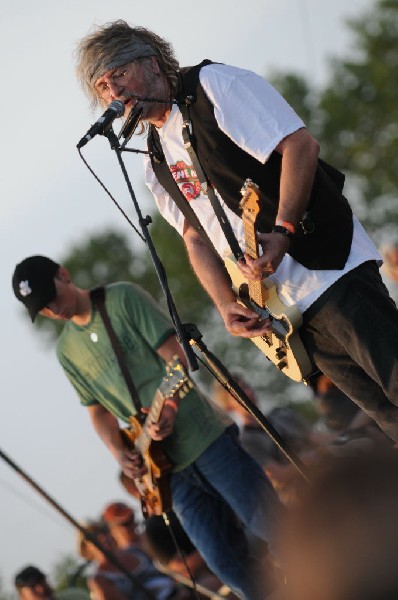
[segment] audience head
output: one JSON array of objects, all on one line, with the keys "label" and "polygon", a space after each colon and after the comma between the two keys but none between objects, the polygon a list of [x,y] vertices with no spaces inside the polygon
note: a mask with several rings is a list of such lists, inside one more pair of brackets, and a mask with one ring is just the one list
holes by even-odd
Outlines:
[{"label": "audience head", "polygon": [[14,581],[18,596],[22,600],[52,600],[53,596],[53,591],[47,580],[46,575],[41,570],[34,566],[29,565],[17,573]]},{"label": "audience head", "polygon": [[176,541],[183,555],[188,555],[193,552],[195,548],[182,527],[177,517],[174,512],[169,512],[167,516],[170,526],[166,525],[163,516],[155,515],[148,518],[145,522],[145,533],[144,535],[148,551],[153,558],[158,560],[162,563],[166,564],[175,557],[178,551],[175,542]]},{"label": "audience head", "polygon": [[122,502],[114,502],[107,505],[104,510],[102,514],[102,519],[110,526],[117,525],[126,526],[134,526],[135,522],[134,511],[126,504]]},{"label": "audience head", "polygon": [[384,263],[383,266],[383,271],[392,282],[398,282],[398,240],[390,240],[383,243],[380,248]]},{"label": "audience head", "polygon": [[360,410],[358,406],[345,394],[326,376],[322,374],[318,377],[313,386],[316,408],[319,416],[328,429],[335,431],[343,430],[348,426],[354,417]]},{"label": "audience head", "polygon": [[398,570],[395,565],[398,552],[398,456],[391,451],[377,455],[359,455],[342,459],[329,457],[309,473],[310,484],[304,484],[283,524],[280,534],[280,549],[287,579],[286,600],[392,600],[398,597]]},{"label": "audience head", "polygon": [[98,562],[104,557],[103,553],[90,538],[91,537],[107,550],[114,550],[114,543],[109,531],[108,526],[102,522],[91,522],[87,524],[83,524],[83,527],[88,536],[84,535],[82,531],[78,529],[77,536],[77,551],[80,556],[86,560]]},{"label": "audience head", "polygon": [[107,525],[114,540],[119,548],[127,547],[128,546],[136,541],[136,526],[135,517],[133,509],[123,502],[113,502],[106,506],[102,513],[102,519]]},{"label": "audience head", "polygon": [[[229,391],[221,383],[216,380],[214,380],[212,392],[212,400],[221,408],[231,415],[230,416],[240,424],[253,418],[247,411],[245,407],[241,405]],[[257,399],[253,389],[240,375],[234,374],[232,376],[234,381],[238,384],[244,393],[253,404],[257,405]]]}]

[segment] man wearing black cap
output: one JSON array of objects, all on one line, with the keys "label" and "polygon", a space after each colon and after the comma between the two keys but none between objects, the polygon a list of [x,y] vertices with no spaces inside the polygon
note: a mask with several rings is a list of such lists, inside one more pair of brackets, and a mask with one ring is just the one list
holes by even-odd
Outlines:
[{"label": "man wearing black cap", "polygon": [[[178,393],[166,399],[158,422],[145,427],[153,440],[162,441],[162,447],[173,465],[170,480],[173,508],[186,532],[213,572],[240,597],[252,600],[264,597],[264,585],[252,577],[252,562],[242,524],[255,535],[272,544],[276,528],[283,509],[272,487],[260,466],[243,450],[237,439],[237,429],[229,417],[217,409],[194,387],[181,399]],[[64,320],[65,324],[57,342],[57,356],[65,372],[88,411],[95,430],[111,452],[127,478],[135,479],[144,473],[138,454],[127,448],[120,431],[119,420],[129,423],[129,418],[136,413],[101,316],[91,301],[90,291],[76,287],[64,267],[44,256],[32,256],[18,264],[13,275],[14,294],[27,308],[33,321],[38,313],[51,319]],[[166,374],[165,366],[177,355],[186,369],[186,359],[169,320],[144,290],[131,283],[120,282],[105,285],[105,307],[124,354],[125,361],[144,409],[149,408]]]},{"label": "man wearing black cap", "polygon": [[[36,316],[40,310],[48,305],[51,300],[56,296],[55,277],[60,267],[59,264],[48,258],[43,256],[33,256],[28,258],[17,266],[13,280],[13,288],[16,296],[27,308],[33,323]],[[34,280],[35,287],[32,291],[31,284]]]}]

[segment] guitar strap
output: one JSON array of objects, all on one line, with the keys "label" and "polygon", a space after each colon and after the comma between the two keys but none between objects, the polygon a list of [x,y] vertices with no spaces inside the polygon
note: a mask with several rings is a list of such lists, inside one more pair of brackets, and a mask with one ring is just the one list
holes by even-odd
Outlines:
[{"label": "guitar strap", "polygon": [[105,307],[105,295],[106,291],[104,286],[98,286],[90,290],[90,297],[94,306],[99,312],[107,332],[119,364],[123,376],[130,394],[134,406],[136,410],[136,418],[142,421],[145,417],[141,410],[142,405],[139,399],[139,395],[126,363],[124,354],[118,338],[115,333],[107,311]]},{"label": "guitar strap", "polygon": [[204,172],[193,146],[191,140],[192,124],[190,119],[188,105],[182,102],[179,106],[183,119],[182,137],[184,141],[184,145],[191,159],[193,165],[195,169],[201,185],[202,192],[208,195],[211,205],[223,231],[231,250],[237,261],[242,259],[244,255],[236,237],[233,231],[229,220],[212,186]]}]

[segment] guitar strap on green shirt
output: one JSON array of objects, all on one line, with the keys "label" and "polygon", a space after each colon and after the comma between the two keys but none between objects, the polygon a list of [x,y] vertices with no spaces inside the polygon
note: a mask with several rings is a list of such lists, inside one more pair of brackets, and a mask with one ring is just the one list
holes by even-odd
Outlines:
[{"label": "guitar strap on green shirt", "polygon": [[141,409],[143,408],[139,398],[138,392],[132,378],[126,363],[122,348],[113,328],[112,324],[105,306],[105,298],[106,290],[104,286],[98,286],[90,290],[90,297],[94,307],[98,310],[106,329],[117,359],[120,368],[130,394],[134,406],[136,410],[136,417],[142,422],[145,416]]}]

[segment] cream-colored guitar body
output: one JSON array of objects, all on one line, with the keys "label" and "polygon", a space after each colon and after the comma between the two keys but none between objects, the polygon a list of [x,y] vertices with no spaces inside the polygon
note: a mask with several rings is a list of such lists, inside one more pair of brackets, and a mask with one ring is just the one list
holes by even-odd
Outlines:
[{"label": "cream-colored guitar body", "polygon": [[[248,281],[241,272],[234,257],[225,259],[225,265],[231,278],[234,292],[241,303],[256,311],[262,319],[270,318],[271,322],[270,333],[265,336],[250,338],[278,369],[293,380],[298,381],[306,381],[313,371],[313,367],[299,336],[298,330],[302,323],[301,313],[294,307],[288,307],[282,303],[277,294],[276,286],[267,278],[262,281]],[[259,258],[259,248],[255,224],[257,216],[260,210],[260,200],[257,186],[248,178],[241,191],[242,195],[240,205],[244,230],[245,246],[246,253],[254,259]]]},{"label": "cream-colored guitar body", "polygon": [[268,317],[272,318],[272,328],[269,334],[265,337],[258,336],[250,339],[282,373],[295,381],[305,381],[311,374],[313,367],[299,336],[298,330],[302,323],[301,313],[294,307],[288,307],[282,303],[277,294],[276,287],[268,278],[259,283],[267,290],[268,297],[265,309],[256,305],[250,298],[248,291],[248,282],[238,267],[234,257],[227,257],[224,262],[232,281],[234,291],[240,303],[256,311],[264,318]]}]

